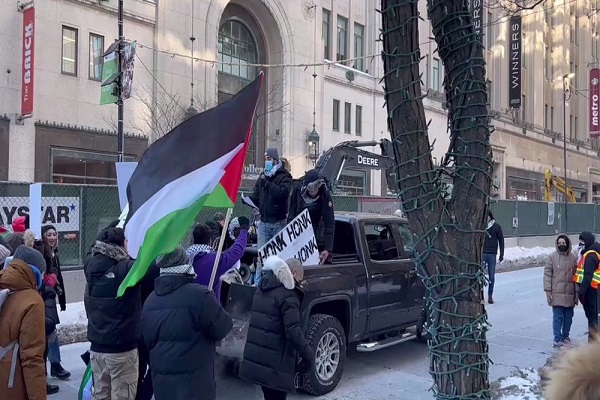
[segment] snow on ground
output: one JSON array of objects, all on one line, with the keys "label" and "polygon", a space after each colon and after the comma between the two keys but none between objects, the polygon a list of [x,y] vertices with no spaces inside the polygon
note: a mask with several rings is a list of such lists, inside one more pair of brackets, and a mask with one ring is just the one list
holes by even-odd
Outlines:
[{"label": "snow on ground", "polygon": [[80,342],[87,340],[87,317],[83,302],[77,302],[75,303],[68,303],[65,311],[63,312],[59,311],[60,323],[57,328],[60,342],[64,344]]},{"label": "snow on ground", "polygon": [[541,400],[540,385],[540,377],[538,372],[532,369],[525,369],[515,371],[512,376],[507,377],[500,380],[500,386],[498,390],[499,400]]},{"label": "snow on ground", "polygon": [[505,249],[504,257],[504,261],[500,263],[496,266],[497,271],[508,271],[526,268],[529,267],[541,266],[545,265],[547,258],[556,249],[553,247],[541,247],[527,248],[519,246],[520,247],[510,247]]}]

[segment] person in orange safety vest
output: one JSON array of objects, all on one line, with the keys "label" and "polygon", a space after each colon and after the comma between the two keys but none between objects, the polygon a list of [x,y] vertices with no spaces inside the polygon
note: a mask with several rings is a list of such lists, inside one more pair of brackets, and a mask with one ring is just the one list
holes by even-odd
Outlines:
[{"label": "person in orange safety vest", "polygon": [[579,239],[579,248],[581,256],[573,279],[578,285],[578,294],[579,300],[583,306],[588,323],[588,340],[591,341],[593,333],[597,330],[598,324],[598,310],[597,299],[598,287],[600,284],[600,244],[596,241],[593,233],[585,231],[580,234]]}]

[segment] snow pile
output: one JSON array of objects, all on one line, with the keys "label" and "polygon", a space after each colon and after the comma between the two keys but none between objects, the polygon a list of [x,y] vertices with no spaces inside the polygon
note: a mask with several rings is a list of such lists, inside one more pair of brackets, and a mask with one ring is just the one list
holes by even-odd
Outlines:
[{"label": "snow pile", "polygon": [[505,249],[504,257],[504,261],[497,264],[497,271],[505,271],[516,270],[525,268],[545,265],[549,255],[556,249],[553,247],[539,247],[527,248],[519,246],[517,247],[510,247]]},{"label": "snow pile", "polygon": [[499,386],[496,390],[496,396],[493,397],[502,400],[541,400],[540,380],[540,376],[538,372],[532,369],[519,370],[514,371],[512,376],[500,379]]},{"label": "snow pile", "polygon": [[83,302],[78,302],[76,303],[68,303],[66,311],[62,312],[59,310],[60,323],[57,327],[58,334],[61,344],[67,344],[87,341],[87,317]]}]

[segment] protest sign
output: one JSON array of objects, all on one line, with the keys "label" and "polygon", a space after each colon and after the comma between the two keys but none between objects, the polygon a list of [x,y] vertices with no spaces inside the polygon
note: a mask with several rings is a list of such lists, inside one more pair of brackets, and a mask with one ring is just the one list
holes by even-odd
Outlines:
[{"label": "protest sign", "polygon": [[[77,232],[80,228],[80,201],[78,197],[41,197],[41,225],[53,224],[59,232]],[[29,215],[30,201],[30,197],[0,197],[0,226],[10,226],[15,219],[21,216]]]},{"label": "protest sign", "polygon": [[264,246],[259,249],[259,257],[262,261],[271,256],[276,255],[284,260],[295,258],[301,261],[303,265],[319,265],[319,253],[309,212],[305,210],[280,231],[277,235],[267,242]]}]

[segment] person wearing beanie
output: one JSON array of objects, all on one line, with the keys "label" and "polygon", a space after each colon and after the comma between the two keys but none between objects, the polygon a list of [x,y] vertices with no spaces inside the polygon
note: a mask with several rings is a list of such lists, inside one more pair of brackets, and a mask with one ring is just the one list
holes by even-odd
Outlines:
[{"label": "person wearing beanie", "polygon": [[[292,178],[290,173],[286,169],[280,159],[278,149],[271,147],[265,151],[265,166],[264,171],[259,177],[254,187],[253,192],[250,198],[254,204],[258,207],[260,215],[260,224],[258,228],[258,242],[257,244],[259,249],[282,230],[287,224],[288,205],[292,184]],[[255,281],[257,285],[260,280],[260,268],[256,271]]]},{"label": "person wearing beanie", "polygon": [[327,186],[325,179],[319,175],[318,171],[313,169],[306,172],[305,176],[300,180],[301,184],[296,186],[292,191],[287,222],[289,223],[306,209],[309,211],[314,233],[316,237],[319,250],[321,253],[321,264],[328,262],[331,253],[333,249],[335,224],[335,218],[332,198]]},{"label": "person wearing beanie", "polygon": [[215,344],[226,336],[233,326],[233,321],[209,289],[194,282],[195,272],[183,247],[178,247],[171,253],[159,256],[156,260],[156,265],[160,270],[160,276],[156,279],[154,292],[150,294],[143,307],[141,321],[143,339],[150,353],[150,369],[155,400],[188,399],[216,400],[216,386],[214,366],[216,348]]},{"label": "person wearing beanie", "polygon": [[14,256],[7,267],[0,271],[0,298],[4,299],[0,311],[0,346],[7,350],[4,354],[0,352],[0,399],[20,400],[47,399],[47,390],[44,364],[45,336],[45,324],[44,303],[38,292],[42,284],[42,276],[45,271],[45,262],[42,255],[38,251],[21,245],[15,251]]},{"label": "person wearing beanie", "polygon": [[[205,286],[209,286],[213,268],[216,258],[216,253],[214,249],[210,244],[211,231],[209,227],[205,225],[195,225],[193,232],[193,244],[186,251],[188,257],[192,265],[197,276],[195,282]],[[221,276],[236,265],[241,259],[245,252],[248,238],[249,220],[243,216],[238,218],[238,223],[240,228],[240,232],[232,246],[222,252],[219,261],[212,288],[217,299],[220,300]]]},{"label": "person wearing beanie", "polygon": [[600,281],[600,245],[596,240],[594,234],[590,232],[584,231],[579,236],[579,242],[578,251],[581,256],[578,262],[576,272],[573,278],[578,287],[578,297],[584,309],[586,317],[588,320],[588,340],[591,341],[598,328],[598,315],[597,298],[598,288]]},{"label": "person wearing beanie", "polygon": [[504,238],[501,226],[496,221],[490,209],[488,212],[487,218],[488,224],[485,231],[483,250],[483,263],[487,268],[489,281],[488,292],[488,304],[494,304],[493,293],[495,281],[496,258],[499,250],[499,256],[498,260],[502,262],[504,258],[504,253],[505,245]]},{"label": "person wearing beanie", "polygon": [[87,337],[90,343],[90,358],[93,380],[93,391],[98,398],[107,399],[135,399],[138,381],[138,343],[140,335],[141,289],[139,285],[127,289],[121,297],[117,297],[118,289],[133,266],[134,261],[130,259],[125,248],[125,234],[122,228],[111,227],[105,229],[99,234],[91,256],[83,266],[87,284],[84,294],[84,303],[88,319]]}]

